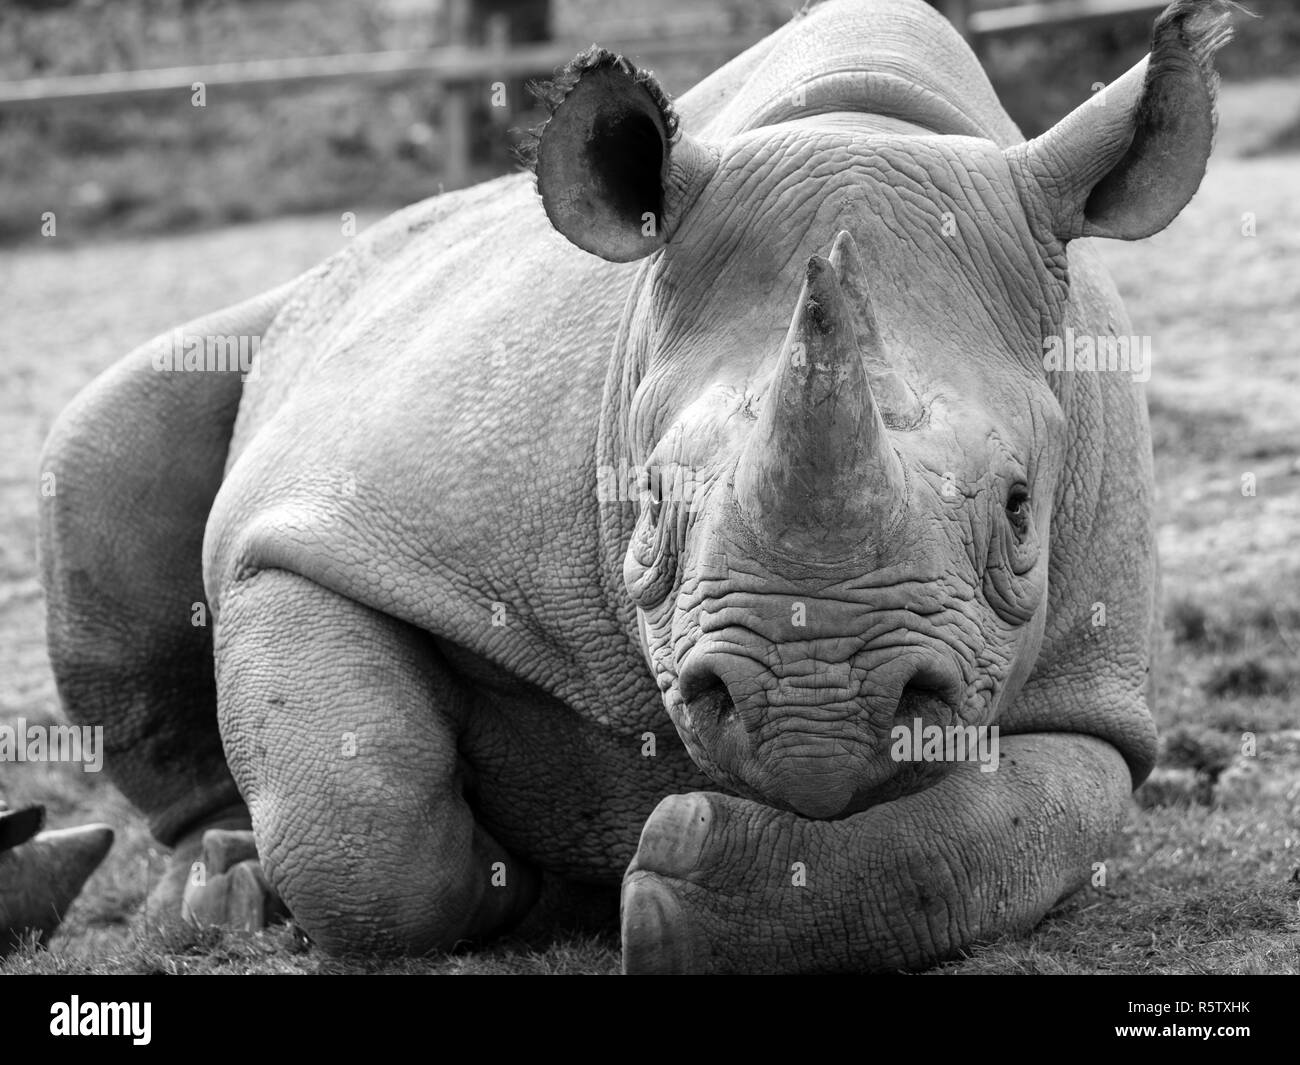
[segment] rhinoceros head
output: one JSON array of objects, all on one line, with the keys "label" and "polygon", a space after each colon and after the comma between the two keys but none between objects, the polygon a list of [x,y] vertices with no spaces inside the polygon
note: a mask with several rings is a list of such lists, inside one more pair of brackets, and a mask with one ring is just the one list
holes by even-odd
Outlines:
[{"label": "rhinoceros head", "polygon": [[1211,146],[1214,84],[1207,61],[1222,34],[1195,3],[1179,2],[1158,22],[1150,58],[1037,140],[1007,148],[978,137],[923,135],[843,106],[697,141],[685,131],[651,78],[599,49],[580,57],[560,81],[537,153],[538,188],[552,225],[577,246],[617,263],[643,258],[622,333],[626,371],[611,376],[627,457],[647,475],[622,574],[667,708],[693,759],[722,786],[810,817],[837,817],[926,783],[926,773],[891,756],[896,725],[992,725],[1032,671],[1045,626],[1052,516],[1071,446],[1059,385],[1043,368],[1044,337],[1060,333],[1069,288],[1064,244],[1077,236],[1144,237],[1166,226],[1196,190]]}]

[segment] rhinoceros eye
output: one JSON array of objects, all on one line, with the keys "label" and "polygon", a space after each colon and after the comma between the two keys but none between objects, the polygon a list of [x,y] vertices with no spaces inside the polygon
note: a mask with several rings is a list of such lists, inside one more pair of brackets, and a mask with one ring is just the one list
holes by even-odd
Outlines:
[{"label": "rhinoceros eye", "polygon": [[1009,520],[1018,537],[1022,538],[1028,533],[1031,517],[1031,499],[1028,489],[1022,485],[1018,485],[1010,492],[1006,505],[1006,512]]},{"label": "rhinoceros eye", "polygon": [[662,512],[664,491],[663,470],[659,467],[642,468],[638,478],[638,489],[640,504],[643,510],[647,511],[651,529],[657,527]]},{"label": "rhinoceros eye", "polygon": [[983,587],[990,604],[1003,619],[1012,624],[1022,624],[1031,619],[1041,600],[1044,587],[1041,577],[1035,578],[1034,573],[1040,558],[1040,547],[1032,517],[1032,499],[1028,488],[1022,483],[1016,485],[1007,496],[1005,507],[1007,523],[995,529],[990,539],[989,562],[984,574]]},{"label": "rhinoceros eye", "polygon": [[685,535],[689,511],[689,496],[684,494],[690,487],[683,468],[674,462],[660,466],[652,466],[638,475],[640,516],[632,535],[624,566],[625,583],[634,602],[647,609],[660,604],[672,588],[676,574],[678,549]]}]

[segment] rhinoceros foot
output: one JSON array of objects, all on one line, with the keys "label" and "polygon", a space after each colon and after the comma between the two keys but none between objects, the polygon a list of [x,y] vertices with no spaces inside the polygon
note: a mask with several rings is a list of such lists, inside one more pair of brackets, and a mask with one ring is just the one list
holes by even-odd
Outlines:
[{"label": "rhinoceros foot", "polygon": [[621,922],[624,973],[631,974],[670,974],[691,972],[703,968],[704,944],[697,941],[694,928],[669,880],[690,877],[699,862],[712,817],[712,808],[707,796],[697,794],[668,796],[660,803],[643,828],[637,854],[622,889]]},{"label": "rhinoceros foot", "polygon": [[212,829],[203,833],[200,858],[192,864],[183,893],[181,916],[184,921],[197,926],[216,926],[253,932],[288,916],[288,911],[269,883],[258,859],[252,831]]},{"label": "rhinoceros foot", "polygon": [[[42,943],[58,927],[71,904],[112,845],[114,834],[109,825],[92,824],[80,827],[40,832],[0,852],[0,956],[11,952],[25,933],[36,932]],[[0,814],[6,822],[18,826],[20,820],[35,818],[31,827],[39,826],[42,811],[25,810]]]}]

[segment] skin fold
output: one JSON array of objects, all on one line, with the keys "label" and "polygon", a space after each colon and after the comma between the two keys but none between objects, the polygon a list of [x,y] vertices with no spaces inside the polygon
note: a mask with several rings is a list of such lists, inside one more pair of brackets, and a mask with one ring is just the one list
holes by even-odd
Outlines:
[{"label": "skin fold", "polygon": [[[1086,235],[1139,239],[1163,228],[1196,189],[1213,129],[1212,53],[1224,40],[1222,3],[1179,0],[1156,25],[1151,58],[1039,139],[1023,144],[963,42],[920,1],[834,0],[816,7],[670,104],[651,77],[597,48],[577,58],[552,87],[534,170],[413,205],[276,293],[182,327],[185,333],[261,335],[258,374],[156,373],[148,344],[84,392],[54,428],[44,461],[66,487],[42,505],[42,556],[55,673],[70,718],[108,724],[109,770],[175,857],[156,899],[166,913],[255,926],[283,907],[328,951],[421,953],[485,939],[543,910],[568,885],[621,885],[627,971],[824,971],[921,969],[986,938],[1027,928],[1088,877],[1155,755],[1147,693],[1155,582],[1150,445],[1142,391],[1130,374],[1045,368],[1044,337],[1129,335],[1129,320]],[[892,726],[915,720],[1001,729],[998,770],[967,762],[905,767],[888,753]],[[150,502],[148,522],[122,509],[127,493]],[[196,601],[211,607],[210,627],[190,624]]]}]

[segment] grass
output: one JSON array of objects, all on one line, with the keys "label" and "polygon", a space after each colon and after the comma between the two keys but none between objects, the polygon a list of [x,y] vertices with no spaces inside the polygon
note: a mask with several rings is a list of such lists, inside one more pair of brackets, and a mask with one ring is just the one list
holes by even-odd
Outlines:
[{"label": "grass", "polygon": [[[1255,155],[1250,146],[1270,140],[1260,107],[1280,131],[1294,120],[1295,83],[1279,83],[1270,108],[1255,86],[1225,91],[1224,114],[1253,113],[1248,136],[1227,128],[1200,195],[1168,231],[1144,243],[1104,247],[1138,332],[1153,336],[1154,364],[1149,390],[1155,446],[1164,626],[1156,712],[1162,735],[1161,764],[1106,861],[1106,883],[1065,900],[1031,935],[983,946],[940,970],[952,973],[1300,973],[1300,730],[1296,707],[1300,674],[1300,478],[1294,405],[1300,371],[1294,337],[1300,334],[1300,204],[1293,195],[1300,155]],[[34,536],[40,446],[55,415],[88,380],[135,344],[177,323],[269,287],[317,262],[344,243],[336,214],[273,221],[167,238],[81,245],[57,238],[0,258],[0,283],[8,312],[0,346],[0,719],[58,720],[60,712],[44,648],[42,598],[35,575]],[[10,803],[46,802],[53,827],[104,819],[118,829],[117,843],[46,950],[32,946],[0,963],[0,972],[334,973],[339,972],[543,973],[614,972],[618,967],[617,935],[562,934],[554,941],[507,941],[481,953],[385,963],[328,959],[288,927],[255,935],[209,934],[187,944],[151,931],[140,907],[163,862],[141,820],[106,780],[63,765],[4,765],[3,785]],[[1257,219],[1255,237],[1240,234],[1246,211]],[[1254,734],[1256,754],[1243,758],[1244,733]],[[1255,495],[1242,495],[1242,476],[1254,476]]]},{"label": "grass", "polygon": [[113,950],[93,955],[45,950],[30,942],[4,962],[0,973],[15,975],[104,974],[123,975],[551,975],[608,975],[619,971],[619,945],[616,935],[575,937],[541,950],[507,939],[479,952],[390,960],[330,958],[313,949],[304,934],[293,925],[281,925],[256,933],[206,929],[191,940],[176,942],[161,934],[137,931]]},{"label": "grass", "polygon": [[1300,941],[1297,937],[1297,904],[1300,900],[1300,830],[1295,816],[1297,793],[1289,801],[1229,809],[1192,804],[1145,809],[1122,833],[1114,856],[1107,864],[1107,886],[1082,890],[1060,906],[1025,939],[1001,941],[973,951],[970,959],[945,967],[946,971],[971,973],[1216,974],[1300,974]]}]

